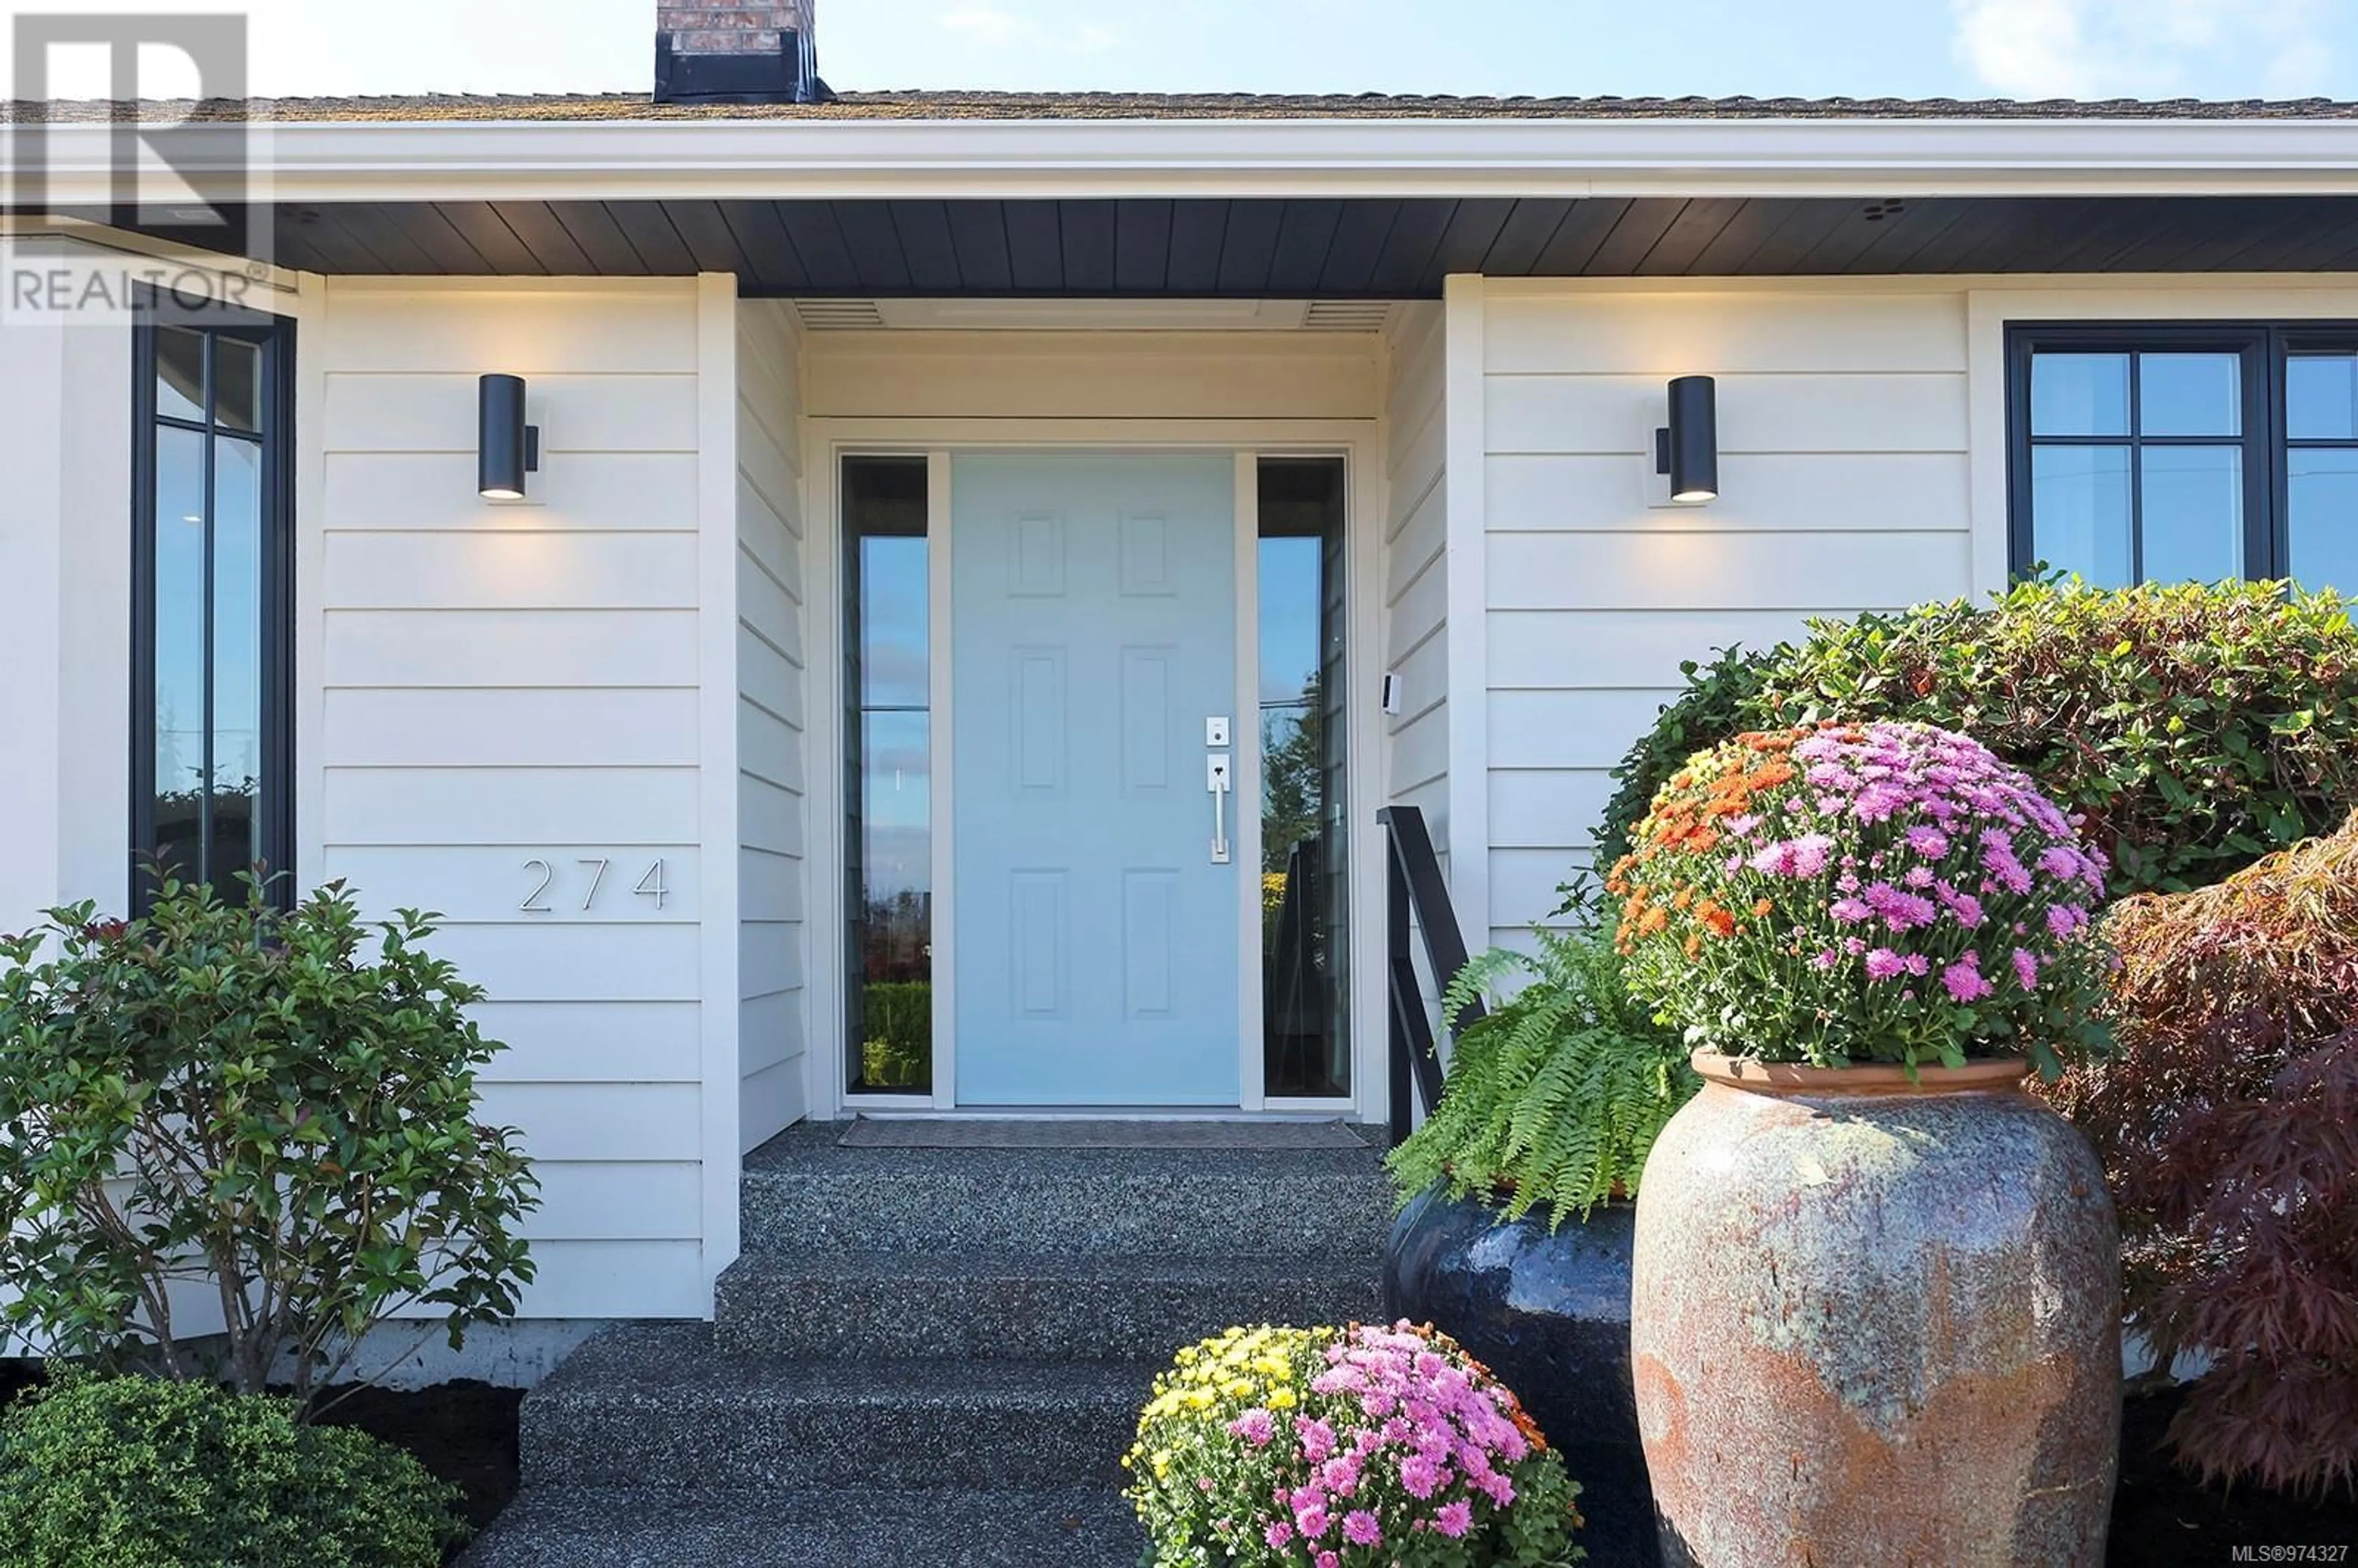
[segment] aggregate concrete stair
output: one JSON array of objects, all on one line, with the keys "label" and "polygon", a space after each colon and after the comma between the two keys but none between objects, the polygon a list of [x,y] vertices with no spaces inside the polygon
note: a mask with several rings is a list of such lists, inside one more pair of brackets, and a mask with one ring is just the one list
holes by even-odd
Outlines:
[{"label": "aggregate concrete stair", "polygon": [[624,1325],[593,1338],[524,1404],[524,1494],[468,1556],[471,1568],[675,1564],[1110,1567],[1136,1563],[1141,1542],[1120,1494],[1120,1462],[1152,1376],[1176,1346],[1236,1322],[1336,1322],[1375,1315],[1390,1199],[1373,1141],[1361,1150],[841,1149],[839,1126],[796,1128],[748,1158],[742,1197],[742,1255],[720,1278],[712,1325]]}]

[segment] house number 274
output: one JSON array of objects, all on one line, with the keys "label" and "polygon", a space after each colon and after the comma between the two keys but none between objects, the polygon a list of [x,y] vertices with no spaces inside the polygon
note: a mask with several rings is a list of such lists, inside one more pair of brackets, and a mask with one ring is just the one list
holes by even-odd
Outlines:
[{"label": "house number 274", "polygon": [[[561,912],[551,898],[561,897],[570,901],[570,890],[560,895],[555,889],[559,878],[554,862],[537,858],[524,862],[523,872],[535,885],[517,907],[523,913],[546,914]],[[586,876],[587,887],[576,907],[580,913],[592,910],[606,882],[611,861],[607,859],[582,859],[574,862]],[[652,900],[654,908],[659,912],[665,908],[668,895],[665,876],[665,861],[658,858],[633,887],[633,895]],[[568,885],[579,879],[567,877]]]}]

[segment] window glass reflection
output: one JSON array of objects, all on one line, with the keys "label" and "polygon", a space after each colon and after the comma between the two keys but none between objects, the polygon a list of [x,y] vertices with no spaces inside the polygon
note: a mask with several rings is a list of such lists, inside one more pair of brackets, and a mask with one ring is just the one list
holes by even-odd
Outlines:
[{"label": "window glass reflection", "polygon": [[2075,572],[2097,587],[2125,587],[2136,580],[2128,447],[2042,446],[2032,451],[2032,501],[2038,557],[2052,568]]},{"label": "window glass reflection", "polygon": [[848,1081],[854,1092],[926,1094],[932,1087],[932,868],[930,571],[925,460],[908,458],[848,459],[842,470],[846,535],[847,783],[849,867]]},{"label": "window glass reflection", "polygon": [[1260,465],[1259,577],[1262,807],[1262,931],[1266,1091],[1275,1097],[1340,1098],[1349,1093],[1345,674],[1344,470],[1335,460],[1267,460]]},{"label": "window glass reflection", "polygon": [[2236,447],[2144,447],[2140,453],[2143,513],[2141,535],[2142,575],[2146,580],[2161,582],[2212,581],[2242,576],[2244,527],[2242,450]]},{"label": "window glass reflection", "polygon": [[2293,440],[2358,441],[2358,353],[2295,351],[2287,360],[2287,404],[2288,433]]},{"label": "window glass reflection", "polygon": [[2214,353],[2147,353],[2139,356],[2137,391],[2140,435],[2150,437],[2216,437],[2239,435],[2242,429],[2240,355]]},{"label": "window glass reflection", "polygon": [[2033,358],[2031,383],[2031,430],[2037,436],[2126,436],[2129,430],[2129,355],[2121,353],[2041,352]]},{"label": "window glass reflection", "polygon": [[2303,588],[2313,590],[2333,589],[2346,598],[2358,597],[2358,448],[2294,449],[2289,456],[2288,575]]}]

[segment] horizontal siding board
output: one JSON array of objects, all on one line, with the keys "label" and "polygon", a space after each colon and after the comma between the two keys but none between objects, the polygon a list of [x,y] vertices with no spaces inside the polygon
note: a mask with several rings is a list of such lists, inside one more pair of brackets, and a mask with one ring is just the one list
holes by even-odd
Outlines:
[{"label": "horizontal siding board", "polygon": [[798,666],[806,661],[801,607],[756,569],[739,593],[740,624]]},{"label": "horizontal siding board", "polygon": [[741,696],[799,731],[806,730],[804,672],[787,657],[749,628],[740,625],[738,635],[738,677]]},{"label": "horizontal siding board", "polygon": [[1586,843],[1601,818],[1602,807],[1616,787],[1606,768],[1493,771],[1488,775],[1491,843],[1494,849],[1534,849],[1552,850]]},{"label": "horizontal siding board", "polygon": [[1967,592],[1971,588],[1969,538],[1963,534],[1889,532],[1842,534],[1731,534],[1663,533],[1490,535],[1486,545],[1493,611],[1827,609],[1901,605]]},{"label": "horizontal siding board", "polygon": [[320,362],[341,374],[360,372],[471,374],[488,366],[530,378],[574,373],[694,373],[698,370],[695,284],[683,280],[654,285],[580,288],[472,287],[396,289],[341,286],[319,334]]},{"label": "horizontal siding board", "polygon": [[[540,427],[544,459],[597,453],[695,452],[698,449],[696,379],[692,374],[539,375],[528,381],[527,416]],[[475,453],[479,437],[478,374],[370,374],[340,368],[327,375],[322,417],[322,444],[329,454],[370,452]]]},{"label": "horizontal siding board", "polygon": [[741,478],[738,488],[741,584],[746,591],[758,585],[744,575],[748,570],[769,580],[771,591],[781,591],[796,602],[803,602],[805,591],[798,523],[774,512],[768,502]]},{"label": "horizontal siding board", "polygon": [[797,989],[746,998],[741,1005],[741,1063],[747,1076],[784,1063],[800,1060],[807,1048],[802,1033],[803,1011],[808,998],[803,989]]},{"label": "horizontal siding board", "polygon": [[1671,688],[1582,689],[1576,676],[1567,679],[1563,689],[1534,691],[1492,689],[1488,700],[1491,764],[1494,769],[1609,767],[1618,762],[1636,738],[1650,730],[1661,708],[1680,694]]},{"label": "horizontal siding board", "polygon": [[321,834],[330,846],[372,844],[503,844],[522,847],[629,842],[698,842],[698,775],[688,769],[353,769],[330,766],[325,771]]},{"label": "horizontal siding board", "polygon": [[1572,686],[1656,689],[1678,684],[1682,661],[1710,659],[1714,650],[1737,644],[1762,650],[1801,633],[1806,614],[1802,611],[1747,610],[1674,611],[1610,610],[1573,614],[1544,611],[1494,612],[1488,617],[1489,679],[1492,689],[1555,689]]},{"label": "horizontal siding board", "polygon": [[320,741],[341,765],[530,767],[695,766],[699,759],[698,692],[684,689],[329,689]]},{"label": "horizontal siding board", "polygon": [[741,849],[739,859],[741,918],[762,922],[797,923],[805,919],[804,861],[797,858],[749,847]]},{"label": "horizontal siding board", "polygon": [[[332,847],[325,851],[324,875],[349,880],[370,913],[381,915],[403,908],[429,909],[452,925],[545,924],[567,928],[595,924],[633,925],[695,923],[701,892],[699,849],[694,846],[602,843],[534,847],[528,851],[502,847],[425,846]],[[660,910],[652,893],[638,891],[660,861],[665,894]],[[548,914],[528,914],[520,907],[527,900],[548,906]],[[547,871],[526,866],[532,859],[546,861]]]},{"label": "horizontal siding board", "polygon": [[803,1061],[797,1057],[746,1076],[740,1086],[741,1146],[748,1152],[809,1114]]},{"label": "horizontal siding board", "polygon": [[741,772],[748,775],[798,795],[806,788],[805,750],[800,732],[756,706],[741,698],[739,733]]},{"label": "horizontal siding board", "polygon": [[1486,462],[1487,526],[1497,533],[1623,529],[1643,532],[1734,533],[1751,530],[1887,533],[1893,530],[1966,532],[1970,525],[1969,461],[1963,453],[1727,454],[1720,458],[1720,498],[1706,506],[1648,507],[1653,464],[1636,454],[1607,456],[1493,456]]},{"label": "horizontal siding board", "polygon": [[[1489,924],[1492,928],[1524,929],[1544,923],[1563,899],[1558,888],[1588,861],[1585,851],[1576,854],[1569,849],[1494,849],[1489,858],[1491,897]],[[1599,816],[1606,800],[1601,795],[1595,804]]]},{"label": "horizontal siding board", "polygon": [[[1721,453],[1963,452],[1968,445],[1967,379],[1962,373],[1852,374],[1722,374],[1715,379],[1719,447]],[[1650,453],[1650,432],[1666,418],[1665,383],[1659,376],[1564,373],[1488,377],[1486,381],[1486,445],[1492,453]]]},{"label": "horizontal siding board", "polygon": [[1490,296],[1485,337],[1488,371],[1494,374],[1588,373],[1669,376],[1703,369],[1716,374],[1823,372],[1962,373],[1966,364],[1965,307],[1962,292],[1911,294],[1610,294],[1577,297],[1510,290]]},{"label": "horizontal siding board", "polygon": [[520,1318],[590,1318],[701,1319],[708,1316],[711,1302],[703,1270],[703,1248],[699,1239],[621,1241],[547,1241],[532,1248],[537,1278],[521,1292]]},{"label": "horizontal siding board", "polygon": [[541,1207],[521,1223],[521,1232],[531,1241],[694,1239],[701,1235],[700,1196],[701,1165],[695,1162],[562,1162],[540,1159],[534,1165],[541,1183]]},{"label": "horizontal siding board", "polygon": [[694,611],[627,609],[609,611],[330,611],[325,617],[323,678],[330,687],[598,687],[694,686],[699,677]]},{"label": "horizontal siding board", "polygon": [[481,1119],[493,1124],[517,1127],[525,1133],[525,1150],[536,1161],[626,1162],[698,1160],[698,1121],[700,1089],[694,1084],[646,1085],[557,1083],[511,1084],[486,1086],[481,1099]]},{"label": "horizontal siding board", "polygon": [[568,922],[552,914],[545,925],[492,925],[448,926],[439,935],[438,951],[492,998],[511,1001],[698,1001],[700,927],[694,924],[600,925]]},{"label": "horizontal siding board", "polygon": [[476,456],[469,453],[333,453],[326,459],[321,524],[330,532],[427,531],[465,534],[508,530],[546,534],[579,531],[693,533],[696,529],[696,458],[692,455],[622,452],[551,457],[528,481],[529,503],[492,503],[477,495]]},{"label": "horizontal siding board", "polygon": [[484,1035],[505,1045],[482,1073],[485,1082],[537,1083],[571,1081],[636,1084],[698,1083],[701,1073],[698,1005],[691,1002],[521,1002],[489,1000],[469,1009]]},{"label": "horizontal siding board", "polygon": [[760,995],[800,989],[807,983],[801,923],[747,920],[741,922],[741,993]]},{"label": "horizontal siding board", "polygon": [[330,535],[323,546],[326,601],[337,608],[559,609],[633,609],[692,607],[698,602],[697,544],[693,536],[648,534],[525,534],[414,535],[380,533]]}]

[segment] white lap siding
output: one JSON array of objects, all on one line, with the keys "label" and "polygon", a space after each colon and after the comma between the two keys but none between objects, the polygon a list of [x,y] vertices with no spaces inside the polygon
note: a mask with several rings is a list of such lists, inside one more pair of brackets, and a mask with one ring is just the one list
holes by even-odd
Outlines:
[{"label": "white lap siding", "polygon": [[740,306],[737,324],[740,378],[736,405],[739,458],[736,490],[741,838],[741,1146],[750,1150],[802,1117],[807,1108],[807,899],[810,837],[806,795],[807,665],[799,329],[787,307],[757,300]]},{"label": "white lap siding", "polygon": [[[1612,787],[1608,771],[1680,686],[1679,664],[1733,643],[1761,647],[1798,630],[1805,615],[1892,608],[1968,591],[1974,584],[1968,460],[1967,308],[1962,291],[1819,281],[1734,290],[1490,282],[1486,287],[1483,422],[1490,885],[1488,920],[1494,939],[1510,941],[1555,906],[1557,884],[1579,863]],[[1664,421],[1667,380],[1689,373],[1717,378],[1721,498],[1701,508],[1649,505],[1652,430]]]},{"label": "white lap siding", "polygon": [[[703,1315],[711,1276],[734,1252],[736,949],[733,528],[711,539],[715,466],[733,475],[734,421],[713,413],[734,405],[735,300],[726,279],[614,282],[335,282],[298,352],[320,395],[319,503],[301,521],[304,697],[298,741],[305,880],[350,877],[373,914],[407,904],[444,912],[438,948],[490,993],[481,1026],[510,1046],[487,1074],[486,1115],[522,1127],[543,1184],[544,1207],[526,1223],[540,1272],[523,1304],[526,1317]],[[493,504],[476,496],[476,376],[490,371],[525,375],[543,451],[525,504]],[[730,683],[718,717],[706,683]]]},{"label": "white lap siding", "polygon": [[1446,856],[1450,826],[1448,589],[1444,326],[1441,306],[1418,304],[1400,308],[1387,340],[1388,379],[1384,417],[1388,493],[1384,565],[1383,645],[1385,666],[1396,678],[1395,712],[1385,717],[1390,803],[1421,807],[1438,849]]}]

